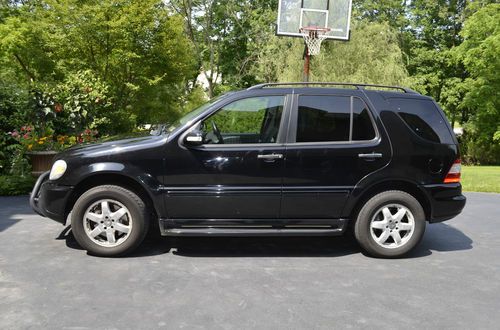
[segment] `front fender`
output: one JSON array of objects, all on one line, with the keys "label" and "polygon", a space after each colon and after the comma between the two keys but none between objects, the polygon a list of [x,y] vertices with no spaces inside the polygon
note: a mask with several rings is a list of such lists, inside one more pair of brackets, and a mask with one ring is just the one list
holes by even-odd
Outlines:
[{"label": "front fender", "polygon": [[152,202],[158,216],[165,214],[164,209],[162,193],[161,189],[162,185],[152,174],[144,172],[144,170],[130,164],[126,164],[117,162],[98,162],[96,163],[86,164],[72,170],[71,174],[66,180],[67,185],[75,186],[75,191],[79,191],[79,188],[84,187],[91,182],[95,185],[95,180],[102,180],[102,184],[111,183],[117,183],[132,184],[140,186],[149,197]]}]

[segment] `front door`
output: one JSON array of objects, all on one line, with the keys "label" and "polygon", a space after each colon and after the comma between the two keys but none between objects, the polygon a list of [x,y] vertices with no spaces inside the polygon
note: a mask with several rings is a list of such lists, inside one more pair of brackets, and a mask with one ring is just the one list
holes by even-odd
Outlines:
[{"label": "front door", "polygon": [[362,178],[387,164],[390,158],[390,148],[380,135],[376,127],[373,115],[361,97],[350,95],[296,95],[290,129],[289,143],[287,145],[281,218],[339,218],[350,191]]},{"label": "front door", "polygon": [[167,155],[166,166],[166,204],[169,217],[175,219],[205,219],[211,221],[237,219],[271,219],[279,217],[284,159],[284,133],[280,131],[283,121],[286,95],[269,95],[241,99],[231,102],[195,125],[203,134],[203,145],[195,148],[184,148],[181,141],[176,150],[173,158]]}]

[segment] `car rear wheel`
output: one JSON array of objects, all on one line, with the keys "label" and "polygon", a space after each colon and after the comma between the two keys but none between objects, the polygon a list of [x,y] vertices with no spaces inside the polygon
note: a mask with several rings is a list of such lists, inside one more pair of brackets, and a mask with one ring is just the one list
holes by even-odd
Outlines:
[{"label": "car rear wheel", "polygon": [[119,186],[111,185],[104,185],[87,190],[76,202],[72,212],[71,223],[74,236],[78,243],[91,254],[99,256],[121,256],[129,253],[138,247],[146,235],[149,223],[149,216],[144,203],[134,192]]},{"label": "car rear wheel", "polygon": [[361,209],[357,217],[354,229],[354,233],[356,238],[363,250],[371,256],[378,257],[393,258],[402,256],[414,248],[420,241],[425,231],[426,222],[424,210],[418,201],[414,197],[407,193],[402,191],[387,191],[376,195],[369,200]]}]

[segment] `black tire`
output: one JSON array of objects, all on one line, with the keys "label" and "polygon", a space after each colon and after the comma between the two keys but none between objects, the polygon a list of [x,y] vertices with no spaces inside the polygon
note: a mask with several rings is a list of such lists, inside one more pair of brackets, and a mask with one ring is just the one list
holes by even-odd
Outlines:
[{"label": "black tire", "polygon": [[[363,250],[370,256],[384,258],[395,258],[403,256],[414,248],[421,240],[425,231],[426,223],[425,213],[420,203],[411,195],[402,191],[393,190],[380,193],[372,197],[361,209],[357,216],[354,228],[354,234],[356,239]],[[371,226],[372,220],[380,210],[386,206],[396,204],[401,205],[407,208],[413,216],[414,224],[412,233],[407,240],[402,246],[397,247],[394,240],[390,237],[388,240],[393,240],[392,244],[396,246],[391,248],[382,246],[378,244],[372,234],[372,230]],[[407,235],[406,231],[403,235]],[[374,232],[378,231],[375,228]]]},{"label": "black tire", "polygon": [[[80,196],[73,207],[71,219],[71,223],[72,231],[76,240],[80,245],[83,248],[93,255],[107,257],[123,256],[130,253],[140,245],[148,231],[150,216],[145,204],[141,198],[133,192],[120,186],[112,185],[102,185],[90,189]],[[107,200],[116,201],[122,204],[129,212],[131,217],[130,221],[132,225],[127,237],[123,242],[116,246],[102,246],[91,240],[85,231],[84,225],[85,221],[84,217],[86,212],[89,207],[100,200]]]}]

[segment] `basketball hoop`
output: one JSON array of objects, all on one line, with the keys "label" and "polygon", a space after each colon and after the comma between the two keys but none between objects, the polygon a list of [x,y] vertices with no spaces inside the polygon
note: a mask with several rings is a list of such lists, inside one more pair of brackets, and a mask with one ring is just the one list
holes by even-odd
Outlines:
[{"label": "basketball hoop", "polygon": [[309,27],[303,27],[299,30],[302,35],[305,42],[307,46],[308,55],[314,55],[312,56],[319,55],[322,42],[324,40],[328,37],[327,33],[332,29],[325,27],[307,26]]}]

